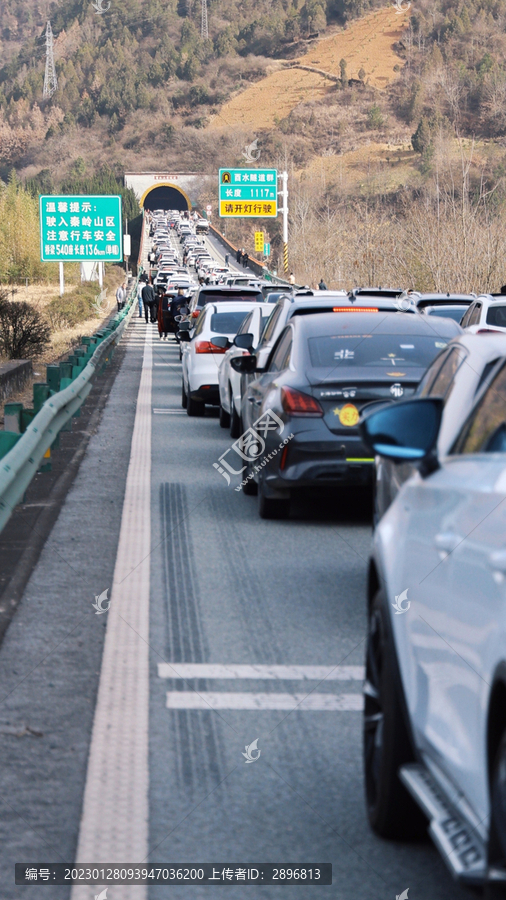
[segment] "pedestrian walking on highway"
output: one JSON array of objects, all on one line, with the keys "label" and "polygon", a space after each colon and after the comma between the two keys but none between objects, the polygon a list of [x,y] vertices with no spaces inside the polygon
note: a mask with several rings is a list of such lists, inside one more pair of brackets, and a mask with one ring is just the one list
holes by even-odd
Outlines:
[{"label": "pedestrian walking on highway", "polygon": [[238,249],[236,255],[236,260],[238,264],[240,264],[242,259],[242,253],[241,249]]},{"label": "pedestrian walking on highway", "polygon": [[165,293],[159,302],[157,316],[159,336],[161,340],[167,340],[170,331],[171,315],[171,310],[172,294]]},{"label": "pedestrian walking on highway", "polygon": [[116,293],[116,297],[118,312],[124,307],[126,298],[126,283],[121,284],[123,285],[118,286]]},{"label": "pedestrian walking on highway", "polygon": [[321,290],[328,290],[327,286],[322,277],[318,285],[318,289]]},{"label": "pedestrian walking on highway", "polygon": [[243,268],[246,268],[248,265],[249,261],[249,257],[248,253],[244,251],[242,255],[242,260]]},{"label": "pedestrian walking on highway", "polygon": [[137,291],[138,307],[138,314],[142,319],[143,310],[142,291],[145,283],[141,280],[139,280]]},{"label": "pedestrian walking on highway", "polygon": [[144,284],[142,291],[142,299],[144,306],[145,320],[147,324],[150,319],[152,323],[154,321],[153,310],[155,302],[155,297],[154,290],[151,283]]},{"label": "pedestrian walking on highway", "polygon": [[228,267],[229,263],[229,253],[225,254],[225,266]]},{"label": "pedestrian walking on highway", "polygon": [[291,272],[289,278],[289,282],[291,285],[295,285],[295,277],[293,272]]}]

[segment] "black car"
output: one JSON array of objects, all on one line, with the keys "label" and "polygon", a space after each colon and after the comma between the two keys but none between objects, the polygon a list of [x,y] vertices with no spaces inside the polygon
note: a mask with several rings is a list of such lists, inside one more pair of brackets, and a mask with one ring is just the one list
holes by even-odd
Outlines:
[{"label": "black car", "polygon": [[476,299],[476,295],[472,294],[444,293],[426,293],[410,292],[409,297],[411,297],[418,310],[426,315],[451,318],[460,323],[469,306]]},{"label": "black car", "polygon": [[[354,307],[352,303],[333,312],[294,316],[290,318],[273,348],[265,366],[248,386],[247,402],[243,404],[244,432],[250,435],[257,432],[265,416],[281,423],[279,428],[261,429],[260,454],[249,458],[242,476],[245,493],[253,493],[258,487],[260,515],[264,518],[288,516],[291,492],[297,487],[373,484],[374,460],[360,437],[358,426],[361,410],[373,401],[391,402],[413,394],[427,367],[438,353],[461,330],[456,322],[442,319],[430,324],[424,316],[374,312],[362,307]],[[230,364],[238,371],[253,371],[256,366],[256,355],[235,358]]]}]

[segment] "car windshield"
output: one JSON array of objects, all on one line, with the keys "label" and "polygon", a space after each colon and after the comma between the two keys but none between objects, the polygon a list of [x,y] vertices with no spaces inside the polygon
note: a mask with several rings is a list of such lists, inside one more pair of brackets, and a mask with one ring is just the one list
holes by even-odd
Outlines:
[{"label": "car windshield", "polygon": [[503,305],[499,306],[492,306],[488,308],[486,319],[486,324],[502,327],[506,327],[506,306]]},{"label": "car windshield", "polygon": [[447,341],[437,337],[413,334],[405,336],[394,334],[341,334],[337,335],[324,335],[307,339],[312,367],[360,366],[385,368],[392,371],[392,374],[400,375],[405,373],[396,370],[416,367],[425,369],[432,361],[437,353],[447,345]]},{"label": "car windshield", "polygon": [[246,315],[243,311],[227,311],[229,312],[217,313],[212,314],[210,324],[211,331],[220,334],[237,334],[238,331]]}]

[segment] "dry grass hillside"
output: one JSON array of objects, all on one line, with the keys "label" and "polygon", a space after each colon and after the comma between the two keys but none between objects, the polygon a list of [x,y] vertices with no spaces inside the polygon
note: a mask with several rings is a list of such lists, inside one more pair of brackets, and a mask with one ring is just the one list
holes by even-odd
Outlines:
[{"label": "dry grass hillside", "polygon": [[[395,78],[402,62],[394,49],[394,44],[401,39],[407,22],[406,12],[400,15],[390,6],[376,11],[354,22],[347,28],[321,41],[305,56],[279,68],[231,99],[210,122],[209,128],[236,127],[251,128],[258,131],[271,128],[300,104],[319,98],[335,88],[335,82],[320,73],[327,73],[335,78],[340,76],[340,60],[347,60],[347,78],[357,78],[361,68],[365,71],[364,81],[376,89],[383,89]],[[297,65],[320,71],[310,71]]]}]

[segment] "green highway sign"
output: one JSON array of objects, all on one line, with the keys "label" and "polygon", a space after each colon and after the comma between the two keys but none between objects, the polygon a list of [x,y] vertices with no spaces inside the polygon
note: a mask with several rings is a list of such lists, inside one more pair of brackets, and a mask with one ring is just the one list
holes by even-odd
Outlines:
[{"label": "green highway sign", "polygon": [[39,197],[41,252],[41,261],[56,261],[81,262],[86,260],[123,261],[122,238],[122,198],[118,195],[46,195]]},{"label": "green highway sign", "polygon": [[277,217],[277,170],[273,169],[219,169],[219,217]]}]

